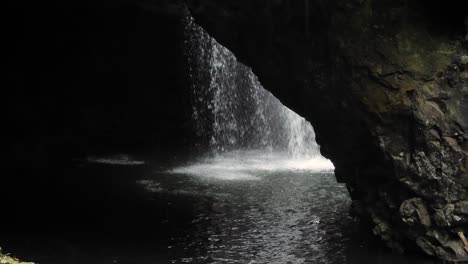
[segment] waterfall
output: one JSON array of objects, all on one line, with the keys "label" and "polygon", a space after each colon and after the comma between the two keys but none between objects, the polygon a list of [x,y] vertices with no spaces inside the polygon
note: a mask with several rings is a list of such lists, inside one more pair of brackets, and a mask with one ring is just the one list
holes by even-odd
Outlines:
[{"label": "waterfall", "polygon": [[318,146],[315,142],[315,136],[314,131],[310,123],[286,107],[269,92],[264,89],[251,69],[237,61],[236,57],[227,49],[218,43],[212,38],[200,27],[193,22],[193,18],[187,17],[185,31],[186,35],[185,50],[188,60],[188,69],[191,79],[192,105],[197,135],[201,138],[205,137],[205,141],[211,151],[216,154],[237,150],[260,150],[268,152],[283,152],[294,158],[312,158],[320,155]]}]

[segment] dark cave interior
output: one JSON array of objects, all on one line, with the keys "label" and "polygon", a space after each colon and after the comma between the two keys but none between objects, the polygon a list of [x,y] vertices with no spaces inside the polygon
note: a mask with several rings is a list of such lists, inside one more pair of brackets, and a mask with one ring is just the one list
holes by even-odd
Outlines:
[{"label": "dark cave interior", "polygon": [[[192,144],[194,133],[191,122],[191,111],[187,89],[189,82],[183,55],[183,9],[172,9],[170,1],[151,3],[147,1],[100,1],[57,2],[9,1],[2,11],[3,33],[6,53],[5,92],[7,115],[5,128],[4,171],[0,180],[3,196],[2,209],[10,213],[12,217],[2,217],[5,248],[27,259],[34,259],[34,252],[21,252],[26,246],[39,242],[33,238],[42,236],[59,237],[66,234],[78,243],[86,243],[90,233],[98,233],[101,240],[118,241],[117,248],[134,242],[135,255],[144,253],[145,241],[155,237],[168,241],[171,236],[166,226],[151,223],[167,221],[167,211],[177,219],[169,223],[171,230],[182,230],[191,224],[190,213],[197,202],[190,197],[178,198],[179,203],[168,206],[172,198],[164,196],[148,201],[129,184],[135,171],[124,168],[81,167],[80,160],[94,154],[129,153],[138,157],[155,157],[169,161],[176,153],[198,151]],[[387,113],[369,114],[348,85],[358,83],[373,73],[364,66],[354,66],[326,43],[332,39],[329,29],[341,22],[332,19],[373,1],[355,1],[349,6],[340,1],[311,1],[308,21],[303,13],[294,15],[301,3],[290,4],[288,9],[270,7],[288,1],[255,1],[245,0],[234,3],[227,1],[193,1],[189,4],[196,18],[223,44],[227,44],[243,63],[252,67],[264,85],[289,106],[320,127],[316,137],[328,146],[322,150],[324,155],[337,161],[336,178],[350,185],[349,191],[354,198],[376,199],[385,188],[400,191],[397,201],[407,199],[414,191],[393,181],[395,164],[389,161],[389,153],[380,149],[376,140],[378,132],[412,125],[413,120],[407,109]],[[462,36],[467,27],[468,4],[462,1],[383,1],[376,11],[399,17],[408,4],[408,10],[418,10],[418,16],[407,15],[409,23],[424,24],[431,37]],[[57,253],[57,258],[70,258],[69,263],[83,263],[73,257],[74,248]],[[404,127],[402,139],[396,135],[393,139],[397,143],[413,136],[414,130]],[[383,65],[388,62],[386,45],[380,59],[370,57]],[[63,241],[53,238],[50,247],[57,249]],[[161,256],[160,262],[168,261],[169,256]],[[403,71],[413,77],[418,75],[410,71]],[[369,49],[382,47],[371,43]],[[307,35],[307,30],[313,31],[313,38]],[[410,138],[414,145],[420,141]],[[310,24],[306,31],[304,21]]]}]

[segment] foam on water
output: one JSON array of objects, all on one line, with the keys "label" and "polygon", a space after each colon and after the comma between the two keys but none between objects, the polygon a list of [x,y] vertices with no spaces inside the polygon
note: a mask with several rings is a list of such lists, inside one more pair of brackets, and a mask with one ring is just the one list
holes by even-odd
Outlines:
[{"label": "foam on water", "polygon": [[313,172],[332,172],[334,167],[331,161],[320,156],[309,158],[292,158],[288,153],[276,152],[265,152],[263,149],[258,151],[234,151],[217,155],[213,157],[202,159],[187,165],[175,168],[168,171],[171,173],[185,174],[193,176],[226,180],[255,180],[260,179],[260,175],[271,172],[282,172],[300,171]]},{"label": "foam on water", "polygon": [[116,155],[105,157],[100,157],[92,156],[87,158],[87,161],[91,163],[105,164],[110,165],[134,166],[146,164],[144,163],[146,162],[132,159],[130,156],[123,154],[120,155]]}]

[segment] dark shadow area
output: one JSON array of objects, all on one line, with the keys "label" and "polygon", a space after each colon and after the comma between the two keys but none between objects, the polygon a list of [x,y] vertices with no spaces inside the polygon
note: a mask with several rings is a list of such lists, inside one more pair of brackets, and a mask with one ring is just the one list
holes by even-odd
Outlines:
[{"label": "dark shadow area", "polygon": [[[2,209],[10,216],[2,218],[1,247],[8,252],[13,252],[23,259],[41,263],[112,263],[112,256],[123,252],[142,258],[122,261],[128,263],[168,263],[167,243],[172,233],[190,222],[192,202],[182,197],[176,199],[164,196],[149,200],[136,185],[135,180],[151,170],[147,167],[140,169],[121,167],[84,166],[81,161],[90,155],[129,153],[139,156],[152,157],[167,160],[176,152],[190,147],[190,113],[182,54],[182,31],[179,17],[156,13],[134,5],[111,1],[72,1],[62,2],[8,1],[2,12],[3,36],[6,54],[3,86],[6,114],[1,183],[2,189]],[[175,220],[168,222],[167,215],[174,215]]]},{"label": "dark shadow area", "polygon": [[[2,219],[2,248],[9,252],[14,252],[16,256],[39,263],[63,264],[86,263],[160,263],[169,263],[173,253],[168,248],[173,237],[180,236],[193,226],[194,208],[204,207],[209,201],[199,197],[192,197],[181,194],[166,192],[151,194],[145,191],[136,181],[154,173],[148,166],[134,167],[84,164],[79,162],[60,172],[61,180],[56,182],[57,186],[37,190],[34,197],[24,189],[18,190],[18,196],[24,193],[32,200],[26,201],[16,201],[15,208],[5,208],[9,216]],[[51,189],[59,190],[54,193]]]},{"label": "dark shadow area", "polygon": [[434,0],[424,1],[419,1],[415,1],[415,2],[419,8],[423,10],[424,14],[430,21],[433,27],[434,32],[438,32],[442,34],[453,33],[464,33],[466,29],[464,25],[465,18],[468,13],[468,2],[464,1],[450,0],[442,2]]},{"label": "dark shadow area", "polygon": [[6,206],[28,212],[18,204],[27,205],[32,201],[46,197],[59,200],[64,183],[70,183],[64,172],[71,167],[73,159],[82,159],[89,155],[111,153],[129,153],[143,155],[167,155],[189,145],[190,133],[190,110],[186,91],[187,87],[182,60],[182,31],[179,17],[155,13],[135,6],[107,1],[38,2],[28,1],[10,1],[2,12],[6,57],[6,70],[3,85],[6,113],[3,150],[5,155],[1,180]]},{"label": "dark shadow area", "polygon": [[182,32],[179,18],[146,11],[134,5],[101,2],[33,3],[23,1],[13,3],[3,11],[4,25],[8,25],[3,35],[7,45],[6,70],[7,79],[3,86],[6,93],[7,109],[6,131],[8,140],[5,151],[11,166],[22,167],[26,164],[35,167],[48,167],[44,165],[91,153],[126,151],[152,153],[176,149],[186,144],[190,117],[185,89],[187,89],[182,62]]}]

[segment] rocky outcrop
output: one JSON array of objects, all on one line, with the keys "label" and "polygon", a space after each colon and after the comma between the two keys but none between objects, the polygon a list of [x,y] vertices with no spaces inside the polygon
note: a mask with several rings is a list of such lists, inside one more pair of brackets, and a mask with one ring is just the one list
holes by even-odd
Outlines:
[{"label": "rocky outcrop", "polygon": [[463,235],[468,229],[468,59],[465,24],[466,4],[450,0],[442,6],[436,1],[405,0],[401,1],[345,0],[324,1],[316,0],[294,1],[249,1],[205,0],[187,2],[198,23],[220,42],[232,50],[240,60],[252,67],[266,89],[271,91],[288,106],[312,122],[324,155],[334,162],[338,181],[346,183],[357,212],[374,223],[373,231],[391,247],[399,251],[417,248],[428,254],[445,259],[459,260],[468,258],[468,251],[464,248]]}]

